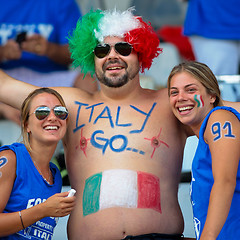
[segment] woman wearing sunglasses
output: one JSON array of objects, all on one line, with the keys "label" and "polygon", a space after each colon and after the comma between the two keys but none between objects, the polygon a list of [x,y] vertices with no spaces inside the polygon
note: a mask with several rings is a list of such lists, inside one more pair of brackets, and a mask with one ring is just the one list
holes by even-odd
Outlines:
[{"label": "woman wearing sunglasses", "polygon": [[240,239],[240,169],[239,165],[240,153],[240,113],[233,108],[224,106],[220,96],[220,90],[216,79],[211,70],[204,64],[196,62],[181,63],[173,69],[168,79],[168,91],[170,99],[170,104],[175,115],[183,124],[190,126],[195,135],[199,138],[199,142],[192,165],[192,170],[191,195],[194,219],[196,238],[198,240],[217,240],[231,240]]},{"label": "woman wearing sunglasses", "polygon": [[62,98],[55,90],[47,88],[41,88],[30,93],[23,103],[21,110],[21,127],[23,143],[14,143],[0,148],[0,207],[1,211],[0,216],[0,239],[52,239],[53,231],[59,217],[67,216],[72,210],[75,202],[75,197],[67,197],[68,193],[66,192],[61,193],[62,181],[60,173],[56,166],[50,162],[58,143],[63,137],[66,131],[68,112]]}]

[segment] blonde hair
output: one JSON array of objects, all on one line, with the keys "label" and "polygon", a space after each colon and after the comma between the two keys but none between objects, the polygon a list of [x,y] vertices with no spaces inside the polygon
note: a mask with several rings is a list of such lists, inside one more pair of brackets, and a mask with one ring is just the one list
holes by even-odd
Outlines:
[{"label": "blonde hair", "polygon": [[56,91],[52,89],[44,87],[45,88],[40,88],[35,90],[29,94],[22,104],[21,109],[21,127],[22,141],[28,150],[29,151],[31,152],[32,150],[31,145],[30,147],[29,135],[27,131],[27,124],[28,122],[30,109],[32,101],[37,95],[44,93],[52,94],[53,95],[58,99],[62,106],[66,107],[66,105],[61,95]]},{"label": "blonde hair", "polygon": [[206,64],[194,61],[186,61],[186,62],[179,63],[181,64],[175,66],[170,73],[167,84],[168,90],[168,95],[170,95],[170,85],[172,77],[177,73],[186,72],[190,74],[204,86],[208,94],[210,94],[216,97],[216,99],[214,103],[214,107],[223,105],[221,94],[217,79],[211,70]]}]

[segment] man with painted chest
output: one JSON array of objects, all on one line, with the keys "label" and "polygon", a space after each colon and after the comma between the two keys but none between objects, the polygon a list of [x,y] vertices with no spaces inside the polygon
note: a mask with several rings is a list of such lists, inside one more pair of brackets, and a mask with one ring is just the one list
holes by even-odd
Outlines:
[{"label": "man with painted chest", "polygon": [[[54,88],[63,96],[69,111],[69,120],[68,129],[63,141],[67,168],[72,188],[76,189],[77,203],[68,221],[68,236],[70,240],[83,239],[98,240],[133,239],[181,239],[184,227],[184,223],[177,196],[181,170],[184,146],[187,137],[187,133],[174,116],[171,111],[168,100],[167,89],[155,90],[142,89],[139,80],[139,72],[151,67],[153,58],[158,56],[161,51],[158,38],[151,26],[143,21],[141,17],[135,17],[130,10],[124,12],[95,10],[88,13],[78,22],[75,30],[69,40],[70,48],[75,66],[80,66],[84,73],[89,72],[97,76],[101,89],[93,95],[74,88]],[[16,80],[0,71],[0,101],[4,102],[18,108],[26,95],[36,87]]]}]

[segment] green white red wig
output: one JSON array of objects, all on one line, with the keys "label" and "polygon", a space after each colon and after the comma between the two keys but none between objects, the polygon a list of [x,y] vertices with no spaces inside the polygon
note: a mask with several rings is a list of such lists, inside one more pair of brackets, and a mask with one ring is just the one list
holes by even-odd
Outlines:
[{"label": "green white red wig", "polygon": [[78,20],[75,30],[73,32],[72,36],[69,36],[69,46],[74,67],[80,67],[83,74],[90,73],[92,76],[95,72],[94,57],[93,51],[98,44],[104,42],[104,38],[108,36],[113,36],[122,38],[133,46],[134,51],[138,54],[138,58],[141,65],[141,72],[150,68],[153,60],[156,57],[160,54],[162,50],[159,46],[159,40],[157,35],[151,25],[143,21],[141,17],[132,15],[133,8],[129,8],[127,11],[121,12],[115,9],[111,11],[93,10],[86,14]]}]

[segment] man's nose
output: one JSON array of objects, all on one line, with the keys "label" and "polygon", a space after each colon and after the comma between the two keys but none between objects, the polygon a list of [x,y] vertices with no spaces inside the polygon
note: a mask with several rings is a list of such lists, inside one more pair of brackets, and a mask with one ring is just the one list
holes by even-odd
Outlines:
[{"label": "man's nose", "polygon": [[115,47],[113,46],[110,47],[110,53],[109,51],[108,58],[112,59],[110,58],[118,58],[119,56],[119,54],[115,51]]}]

